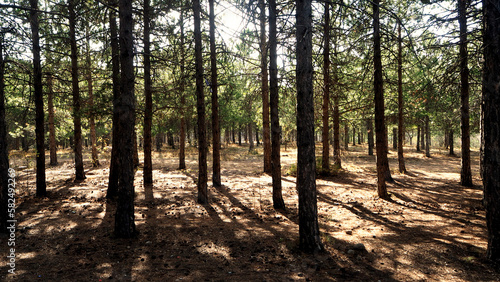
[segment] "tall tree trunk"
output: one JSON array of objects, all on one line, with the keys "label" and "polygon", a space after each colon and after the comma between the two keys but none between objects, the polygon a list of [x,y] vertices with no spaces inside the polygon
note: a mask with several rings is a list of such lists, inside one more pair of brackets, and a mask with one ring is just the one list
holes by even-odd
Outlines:
[{"label": "tall tree trunk", "polygon": [[430,138],[431,140],[430,133],[429,117],[427,114],[425,117],[425,151],[426,157],[431,157],[430,152]]},{"label": "tall tree trunk", "polygon": [[349,127],[347,121],[346,122],[344,126],[344,147],[345,151],[348,151],[349,143]]},{"label": "tall tree trunk", "polygon": [[394,127],[393,128],[393,134],[392,132],[393,138],[393,150],[397,150],[398,146],[398,128]]},{"label": "tall tree trunk", "polygon": [[[134,122],[133,139],[133,162],[134,168],[138,167],[140,164],[140,162],[138,154],[138,147],[137,136],[137,132],[135,128],[135,119]],[[134,119],[135,117],[135,112],[134,114]],[[133,102],[136,103],[136,101]]]},{"label": "tall tree trunk", "polygon": [[356,146],[356,127],[353,127],[352,133],[353,139],[353,146]]},{"label": "tall tree trunk", "polygon": [[454,150],[454,133],[453,129],[450,129],[449,132],[448,143],[449,141],[449,155],[453,156],[455,155]]},{"label": "tall tree trunk", "polygon": [[130,238],[136,236],[136,230],[134,212],[134,165],[133,161],[135,122],[134,66],[133,63],[133,29],[132,0],[119,0],[120,27],[120,45],[121,77],[122,90],[120,97],[116,103],[115,111],[117,112],[119,125],[118,153],[120,160],[120,168],[118,184],[118,197],[115,218],[115,236],[123,238]]},{"label": "tall tree trunk", "polygon": [[180,65],[181,79],[180,84],[181,106],[181,110],[180,127],[179,162],[179,169],[186,169],[185,158],[186,136],[186,122],[185,115],[186,108],[185,110],[186,105],[185,96],[185,78],[186,80],[185,71],[185,54],[184,43],[185,39],[184,28],[184,12],[181,8],[180,23],[180,28],[181,32],[180,43],[181,50],[180,51],[181,60]]},{"label": "tall tree trunk", "polygon": [[297,184],[297,189],[299,196],[299,246],[302,251],[309,252],[317,252],[323,250],[323,246],[319,234],[319,229],[317,213],[317,202],[315,158],[314,125],[314,109],[312,51],[312,17],[311,0],[297,0],[296,26],[297,26],[296,36],[297,40],[296,54],[297,58],[296,78],[297,84],[297,139],[298,143]]},{"label": "tall tree trunk", "polygon": [[193,0],[194,20],[195,51],[196,81],[197,108],[198,120],[198,139],[199,163],[198,192],[198,203],[203,204],[208,204],[208,199],[207,184],[208,180],[207,173],[207,150],[208,152],[207,143],[206,132],[205,109],[204,94],[203,83],[204,85],[203,76],[203,68],[201,28],[201,6],[199,0]]},{"label": "tall tree trunk", "polygon": [[375,109],[375,125],[377,164],[377,178],[378,196],[381,198],[388,198],[386,183],[386,175],[388,171],[387,144],[387,136],[385,123],[384,104],[383,81],[382,72],[381,51],[380,42],[381,38],[380,31],[380,22],[379,18],[380,8],[380,0],[373,0],[373,15],[374,37],[374,87],[375,93],[374,97]]},{"label": "tall tree trunk", "polygon": [[251,122],[246,126],[248,126],[248,130],[249,146],[249,152],[252,152],[254,149],[253,131],[253,123]]},{"label": "tall tree trunk", "polygon": [[500,18],[499,1],[483,1],[484,25],[484,57],[482,118],[483,116],[483,134],[482,174],[484,190],[484,198],[486,210],[486,221],[488,233],[488,237],[487,258],[500,264],[500,164],[500,145],[499,141],[500,123],[500,89],[498,86],[500,82]]},{"label": "tall tree trunk", "polygon": [[405,173],[407,172],[405,164],[404,153],[404,147],[403,149],[404,141],[404,109],[402,73],[403,56],[402,55],[402,43],[401,26],[401,22],[398,22],[398,131],[397,133],[398,137],[397,148],[398,152],[398,156],[399,172],[401,173]]},{"label": "tall tree trunk", "polygon": [[53,98],[54,94],[53,89],[53,76],[50,72],[48,75],[47,85],[48,91],[47,93],[48,97],[48,117],[49,139],[50,162],[50,166],[55,166],[58,164],[57,157],[57,147],[55,129],[55,123],[54,118],[55,114],[54,111]]},{"label": "tall tree trunk", "polygon": [[91,143],[91,153],[92,163],[93,167],[97,167],[100,165],[99,162],[97,147],[97,140],[95,123],[93,86],[92,69],[92,62],[90,48],[90,34],[89,27],[88,25],[86,31],[87,47],[87,52],[86,56],[87,64],[88,69],[87,70],[88,96],[89,94],[88,101],[88,105],[90,109],[89,116],[89,120]]},{"label": "tall tree trunk", "polygon": [[35,121],[36,125],[35,129],[36,135],[36,196],[41,197],[46,196],[45,165],[44,128],[43,90],[41,62],[40,55],[39,32],[38,9],[38,0],[30,0],[30,23],[32,31],[33,49],[33,66],[34,90],[36,113]]},{"label": "tall tree trunk", "polygon": [[4,35],[0,33],[0,232],[5,234],[9,233],[7,220],[12,219],[8,215],[8,210],[9,178],[14,178],[15,176],[9,169],[9,165],[7,141],[7,127],[5,117],[5,93],[4,70],[3,45],[3,41]]},{"label": "tall tree trunk", "polygon": [[260,17],[260,43],[261,65],[261,86],[262,92],[263,132],[262,143],[263,141],[264,163],[264,172],[268,173],[272,173],[271,154],[271,143],[269,101],[268,67],[268,48],[266,40],[266,5],[264,0],[259,0]]},{"label": "tall tree trunk", "polygon": [[417,126],[417,135],[416,150],[418,153],[420,150],[420,140],[421,132],[421,128],[420,124],[418,125]]},{"label": "tall tree trunk", "polygon": [[150,0],[144,0],[144,40],[143,38],[144,46],[144,88],[145,104],[143,136],[144,140],[144,160],[143,179],[145,185],[151,185],[153,182],[152,147],[152,135],[151,131],[152,127],[153,110],[152,97],[151,63],[150,36],[151,13]]},{"label": "tall tree trunk", "polygon": [[426,142],[425,135],[426,131],[425,120],[425,116],[422,122],[420,133],[420,149],[425,151],[425,140]]},{"label": "tall tree trunk", "polygon": [[255,135],[256,145],[258,146],[260,145],[259,134],[259,129],[257,126],[255,129]]},{"label": "tall tree trunk", "polygon": [[469,187],[473,185],[470,160],[470,127],[469,122],[470,118],[469,109],[469,83],[468,79],[469,73],[468,65],[467,40],[467,15],[466,13],[470,0],[458,0],[458,7],[459,17],[458,17],[460,29],[460,46],[459,50],[460,56],[461,98],[461,131],[462,149],[461,178],[460,185]]},{"label": "tall tree trunk", "polygon": [[270,99],[271,121],[271,137],[272,141],[271,146],[272,174],[273,192],[273,205],[275,209],[284,209],[285,205],[282,196],[281,170],[280,157],[280,135],[279,114],[278,107],[279,101],[277,69],[277,43],[276,20],[277,13],[276,8],[276,0],[269,0],[269,34],[270,56]]},{"label": "tall tree trunk", "polygon": [[81,108],[80,93],[78,77],[78,53],[76,37],[76,23],[75,0],[69,0],[69,23],[70,29],[69,33],[70,37],[71,55],[72,90],[73,100],[73,112],[74,134],[75,175],[75,181],[80,181],[86,179],[85,175],[83,162],[82,143]]},{"label": "tall tree trunk", "polygon": [[[117,103],[119,100],[121,95],[120,76],[120,55],[118,35],[118,31],[115,13],[111,8],[109,12],[110,28],[110,43],[111,47],[112,81],[113,101],[114,109],[117,109]],[[117,111],[113,109],[113,114],[112,121],[113,125],[112,136],[112,146],[110,162],[110,167],[108,187],[106,195],[107,199],[115,199],[118,194],[118,179],[120,170],[120,160],[118,152],[119,131],[119,116]],[[114,0],[110,0],[110,4],[114,7],[116,5]]]},{"label": "tall tree trunk", "polygon": [[209,0],[210,12],[210,46],[211,68],[211,79],[212,101],[212,128],[213,150],[213,172],[212,181],[214,187],[219,187],[222,185],[221,180],[221,172],[220,151],[221,147],[220,140],[219,109],[218,96],[217,65],[216,51],[215,36],[215,23],[214,4],[214,0]]},{"label": "tall tree trunk", "polygon": [[329,112],[330,90],[330,57],[329,59],[330,51],[330,7],[328,2],[325,2],[324,28],[324,32],[323,65],[323,71],[324,89],[322,111],[323,116],[322,117],[323,126],[322,131],[322,167],[323,171],[330,171],[330,155],[329,132]]},{"label": "tall tree trunk", "polygon": [[372,156],[373,155],[374,143],[374,136],[373,127],[373,123],[371,119],[367,119],[367,123],[368,139],[368,155]]}]

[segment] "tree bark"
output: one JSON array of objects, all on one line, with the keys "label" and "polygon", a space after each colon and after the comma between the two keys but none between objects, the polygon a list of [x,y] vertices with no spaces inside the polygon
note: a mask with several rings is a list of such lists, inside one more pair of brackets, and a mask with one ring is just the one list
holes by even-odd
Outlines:
[{"label": "tree bark", "polygon": [[367,119],[367,123],[368,139],[368,155],[373,156],[374,144],[374,136],[373,127],[373,123],[371,119]]},{"label": "tree bark", "polygon": [[404,125],[404,111],[403,88],[403,75],[402,71],[403,67],[402,42],[401,27],[402,23],[398,20],[398,53],[397,57],[398,63],[398,133],[397,131],[398,139],[397,145],[399,172],[401,173],[405,173],[407,172],[405,164],[404,153],[404,134],[405,130]]},{"label": "tree bark", "polygon": [[277,43],[276,20],[277,13],[276,8],[276,0],[269,0],[269,34],[270,56],[270,99],[271,121],[271,149],[272,171],[273,195],[273,205],[275,209],[284,209],[285,205],[282,196],[281,170],[280,157],[280,136],[279,113],[278,108],[279,100],[277,71]]},{"label": "tree bark", "polygon": [[92,63],[90,49],[90,40],[89,27],[87,26],[86,34],[87,40],[87,52],[86,56],[87,64],[88,69],[87,70],[88,98],[88,105],[90,109],[89,116],[89,120],[91,143],[91,153],[92,163],[93,167],[97,167],[100,165],[99,162],[97,147],[97,140],[95,123],[94,106],[93,82],[92,73]]},{"label": "tree bark", "polygon": [[74,135],[74,146],[75,168],[75,181],[81,181],[85,179],[85,175],[83,162],[82,143],[81,113],[81,108],[80,93],[78,77],[78,53],[76,37],[76,23],[75,0],[69,0],[69,23],[70,29],[69,33],[70,37],[71,57],[72,88],[73,102],[73,113]]},{"label": "tree bark", "polygon": [[380,37],[380,25],[379,21],[380,5],[380,0],[373,0],[373,15],[374,37],[374,87],[375,93],[374,97],[375,107],[375,132],[376,138],[377,174],[378,182],[377,180],[378,196],[381,198],[388,198],[386,183],[386,175],[388,171],[387,146],[387,136],[385,124],[384,103],[382,68],[381,56]]},{"label": "tree bark", "polygon": [[420,142],[421,130],[421,126],[419,125],[417,125],[417,135],[416,150],[418,153],[420,150]]},{"label": "tree bark", "polygon": [[454,150],[454,134],[453,129],[450,129],[449,132],[448,143],[449,141],[449,155],[453,156],[455,155]]},{"label": "tree bark", "polygon": [[405,173],[407,172],[405,164],[404,153],[404,134],[405,130],[404,125],[404,111],[403,88],[403,78],[402,74],[403,64],[402,47],[401,22],[398,21],[398,118],[397,147],[398,155],[399,173]]},{"label": "tree bark", "polygon": [[48,86],[48,90],[47,94],[48,98],[48,117],[49,139],[50,162],[50,166],[55,166],[58,164],[57,157],[57,148],[55,128],[55,120],[54,122],[55,117],[53,101],[54,92],[53,91],[53,75],[48,73],[48,78],[47,82]]},{"label": "tree bark", "polygon": [[38,0],[30,0],[30,23],[32,31],[33,49],[33,74],[34,84],[35,108],[36,115],[35,119],[36,147],[36,197],[42,197],[46,196],[45,166],[44,125],[43,87],[42,82],[42,74],[40,54],[39,33],[38,6]]},{"label": "tree bark", "polygon": [[213,172],[212,181],[214,187],[219,187],[222,185],[221,180],[221,168],[220,151],[221,147],[220,140],[219,107],[218,97],[217,62],[216,52],[215,35],[215,23],[214,4],[214,0],[209,0],[210,12],[210,46],[211,68],[211,79],[212,101],[212,128],[213,150]]},{"label": "tree bark", "polygon": [[330,71],[329,73],[330,65],[330,6],[328,2],[325,2],[324,29],[324,37],[323,60],[323,69],[324,91],[323,96],[322,115],[323,113],[322,120],[323,125],[322,132],[322,170],[326,172],[330,170],[330,155],[329,132],[329,113],[330,91]]},{"label": "tree bark", "polygon": [[500,82],[500,18],[499,1],[483,1],[484,25],[483,41],[484,51],[483,88],[482,106],[483,128],[482,174],[484,191],[484,199],[486,210],[486,220],[488,236],[487,258],[500,264],[500,152],[500,89],[498,86]]},{"label": "tree bark", "polygon": [[[133,160],[134,168],[138,167],[140,164],[140,162],[138,154],[138,147],[137,136],[137,132],[135,128],[135,119],[134,122],[133,139]],[[134,114],[134,120],[135,118],[135,112]],[[135,104],[135,101],[134,102]]]},{"label": "tree bark", "polygon": [[422,123],[420,133],[420,149],[425,151],[425,146],[426,140],[425,136],[426,130],[425,122],[425,118],[424,116]]},{"label": "tree bark", "polygon": [[[7,220],[12,219],[8,216],[9,172],[9,165],[7,141],[7,127],[5,117],[5,90],[4,73],[5,67],[3,55],[3,34],[0,34],[0,233],[6,234],[9,233]],[[14,176],[11,172],[10,176]]]},{"label": "tree bark", "polygon": [[296,0],[297,9],[296,18],[297,32],[296,30],[297,46],[296,52],[297,60],[296,74],[297,88],[297,139],[298,143],[297,184],[297,189],[299,196],[299,246],[302,251],[311,253],[324,250],[319,234],[319,229],[317,213],[317,203],[315,157],[314,126],[314,100],[313,91],[312,42],[312,17],[311,0]]},{"label": "tree bark", "polygon": [[[113,104],[115,110],[117,108],[117,103],[121,96],[120,75],[120,55],[118,35],[118,30],[116,20],[116,14],[111,8],[109,12],[110,28],[110,37],[111,52],[112,76]],[[116,199],[118,192],[118,177],[120,170],[120,160],[118,152],[118,142],[120,138],[118,134],[120,132],[119,128],[118,112],[113,109],[113,116],[112,121],[113,125],[112,136],[112,146],[110,164],[110,168],[108,186],[106,198],[109,199]],[[110,5],[115,6],[114,0],[110,0]]]},{"label": "tree bark", "polygon": [[425,151],[426,157],[431,157],[430,152],[430,138],[431,140],[430,132],[429,117],[427,114],[425,117]]},{"label": "tree bark", "polygon": [[345,151],[348,151],[349,143],[349,127],[347,121],[346,122],[344,126],[344,147]]},{"label": "tree bark", "polygon": [[199,0],[193,0],[194,20],[195,51],[196,84],[197,107],[198,121],[198,144],[199,162],[198,191],[198,203],[203,204],[208,204],[208,199],[207,184],[208,180],[207,173],[207,150],[208,152],[206,133],[205,108],[203,83],[204,85],[203,76],[203,69],[201,25],[201,6]]},{"label": "tree bark", "polygon": [[253,152],[254,148],[253,131],[253,123],[251,122],[249,123],[248,124],[248,130],[249,146],[249,152]]},{"label": "tree bark", "polygon": [[467,41],[467,6],[471,0],[458,0],[458,4],[460,35],[459,51],[460,55],[461,99],[461,127],[462,135],[461,133],[462,147],[461,178],[460,185],[469,187],[473,186],[470,159],[470,127],[469,120],[470,122],[469,105],[469,71],[468,64]]},{"label": "tree bark", "polygon": [[120,27],[120,45],[121,79],[122,90],[120,97],[116,102],[115,112],[117,112],[119,125],[118,155],[120,159],[120,168],[118,184],[118,197],[115,218],[115,236],[122,238],[130,238],[136,236],[137,233],[135,224],[134,209],[134,167],[133,158],[134,144],[135,120],[134,70],[133,61],[134,55],[133,50],[133,29],[132,0],[119,0]]},{"label": "tree bark", "polygon": [[151,59],[150,36],[151,13],[150,0],[144,0],[144,40],[143,38],[144,46],[144,86],[145,104],[143,136],[144,140],[144,160],[143,179],[145,185],[151,185],[153,182],[152,148],[152,122],[153,114],[152,91],[151,68]]},{"label": "tree bark", "polygon": [[352,138],[353,142],[353,147],[356,146],[356,127],[353,127],[352,134],[353,140]]},{"label": "tree bark", "polygon": [[261,65],[261,86],[262,90],[263,134],[262,140],[263,144],[264,160],[264,172],[268,173],[272,173],[271,154],[271,141],[270,124],[269,93],[268,70],[268,48],[266,40],[266,5],[264,0],[259,0],[260,17],[260,43]]},{"label": "tree bark", "polygon": [[393,134],[392,132],[393,138],[393,150],[397,150],[398,146],[398,128],[394,127],[393,128]]},{"label": "tree bark", "polygon": [[180,64],[181,78],[180,84],[181,106],[180,133],[179,156],[179,169],[181,170],[186,168],[185,159],[186,135],[186,124],[185,115],[186,117],[185,110],[186,105],[185,96],[185,78],[186,80],[185,71],[185,54],[184,43],[185,39],[184,28],[184,12],[181,8],[180,25],[181,34],[180,41],[181,48],[180,52],[181,60]]}]

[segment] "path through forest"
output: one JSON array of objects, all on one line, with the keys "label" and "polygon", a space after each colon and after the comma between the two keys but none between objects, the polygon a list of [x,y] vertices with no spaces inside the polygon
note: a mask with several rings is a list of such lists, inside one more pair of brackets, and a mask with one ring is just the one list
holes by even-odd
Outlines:
[{"label": "path through forest", "polygon": [[[114,208],[105,198],[109,160],[101,161],[102,167],[95,169],[90,167],[89,155],[86,162],[87,178],[83,183],[73,183],[74,168],[70,152],[60,152],[60,166],[47,168],[48,198],[34,198],[34,173],[31,162],[20,154],[11,156],[11,162],[17,171],[17,191],[16,275],[7,274],[6,256],[0,258],[0,280],[31,281],[35,280],[58,281],[232,281],[388,281],[500,281],[500,271],[484,259],[486,244],[485,214],[481,203],[482,195],[479,176],[478,153],[473,151],[474,188],[467,188],[459,186],[460,159],[433,151],[433,157],[429,158],[407,147],[406,156],[408,175],[397,174],[396,154],[391,151],[390,158],[395,183],[389,184],[390,202],[376,198],[375,158],[367,155],[365,146],[351,147],[343,159],[343,168],[337,176],[318,179],[318,207],[321,236],[326,248],[326,253],[307,255],[298,252],[297,197],[294,177],[287,175],[288,168],[296,161],[296,150],[282,150],[284,199],[288,209],[285,213],[273,211],[271,200],[271,176],[262,173],[262,154],[248,154],[248,147],[230,146],[222,150],[222,179],[224,186],[219,189],[209,188],[210,206],[201,206],[196,203],[197,154],[192,148],[188,155],[185,171],[176,170],[178,162],[173,150],[154,154],[154,187],[143,188],[141,167],[136,174],[136,223],[141,235],[136,239],[116,239],[112,237]],[[1,250],[7,247],[7,241],[4,237],[0,239]]]}]

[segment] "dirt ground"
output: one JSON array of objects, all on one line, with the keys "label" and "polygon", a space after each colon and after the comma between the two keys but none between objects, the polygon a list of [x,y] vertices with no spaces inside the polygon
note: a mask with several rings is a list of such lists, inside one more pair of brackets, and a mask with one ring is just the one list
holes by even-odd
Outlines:
[{"label": "dirt ground", "polygon": [[[196,204],[197,153],[191,147],[186,161],[188,169],[181,171],[177,170],[178,159],[174,150],[154,153],[154,186],[146,189],[142,184],[142,167],[136,173],[136,225],[141,234],[135,239],[113,239],[114,205],[105,201],[109,160],[101,159],[101,168],[90,168],[89,152],[85,154],[87,179],[81,183],[74,183],[74,168],[69,150],[59,152],[60,165],[47,168],[48,198],[35,198],[33,159],[15,152],[10,161],[17,173],[15,274],[9,274],[6,255],[7,237],[0,238],[0,280],[9,281],[308,281],[500,281],[500,268],[485,260],[487,240],[477,151],[472,151],[474,187],[468,188],[459,186],[460,158],[447,156],[445,151],[434,150],[430,159],[411,148],[405,148],[407,175],[398,174],[395,151],[389,155],[394,183],[388,185],[391,201],[380,200],[376,195],[375,157],[367,155],[365,145],[351,146],[343,158],[343,168],[337,176],[317,179],[319,223],[326,252],[313,255],[302,254],[298,249],[298,226],[296,180],[287,174],[290,165],[296,162],[296,149],[282,150],[283,192],[287,212],[276,212],[271,206],[271,176],[262,173],[262,150],[249,155],[248,147],[231,145],[222,150],[222,188],[209,187],[210,205],[204,206]],[[109,148],[101,157],[109,156]]]}]

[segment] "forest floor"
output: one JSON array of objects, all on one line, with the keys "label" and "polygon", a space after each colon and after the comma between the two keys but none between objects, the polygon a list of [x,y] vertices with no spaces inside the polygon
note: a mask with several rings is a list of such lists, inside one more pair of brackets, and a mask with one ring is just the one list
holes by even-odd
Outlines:
[{"label": "forest floor", "polygon": [[479,153],[472,151],[474,186],[469,188],[458,185],[460,174],[460,158],[448,156],[445,151],[434,150],[430,159],[411,148],[405,148],[407,174],[398,174],[396,152],[390,151],[390,164],[395,182],[387,185],[392,199],[383,201],[376,196],[375,157],[367,155],[365,145],[351,146],[342,159],[343,167],[336,176],[317,179],[319,221],[325,253],[307,255],[298,251],[298,227],[296,179],[288,174],[289,166],[296,162],[296,149],[282,148],[283,196],[288,209],[283,213],[273,210],[271,199],[271,176],[262,173],[262,152],[248,154],[248,147],[231,145],[222,150],[222,188],[209,187],[210,204],[205,206],[196,203],[197,154],[194,148],[189,149],[186,170],[177,170],[178,162],[175,150],[154,152],[154,186],[149,188],[142,185],[142,166],[136,171],[136,225],[140,233],[136,239],[117,239],[113,237],[114,205],[106,201],[109,149],[101,155],[101,167],[92,168],[86,151],[86,181],[74,183],[74,169],[70,151],[59,151],[59,166],[47,167],[48,198],[35,198],[33,160],[17,151],[11,155],[11,163],[17,174],[15,253],[15,274],[9,274],[6,255],[7,237],[0,237],[0,280],[7,281],[253,281],[500,281],[500,269],[485,259],[487,237],[479,174]]}]

